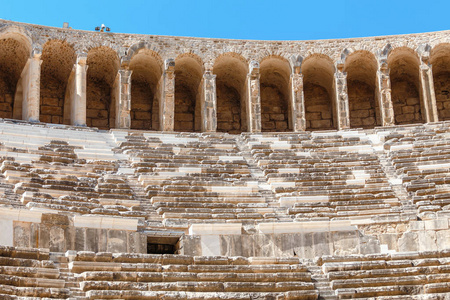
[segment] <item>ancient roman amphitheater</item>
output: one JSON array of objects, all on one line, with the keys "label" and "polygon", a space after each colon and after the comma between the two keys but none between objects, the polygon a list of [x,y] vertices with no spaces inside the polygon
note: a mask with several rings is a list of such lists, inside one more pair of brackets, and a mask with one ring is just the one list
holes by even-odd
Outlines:
[{"label": "ancient roman amphitheater", "polygon": [[450,120],[450,72],[450,32],[335,40],[301,41],[248,41],[87,32],[65,28],[52,28],[0,20],[0,299],[351,299],[450,299]]}]

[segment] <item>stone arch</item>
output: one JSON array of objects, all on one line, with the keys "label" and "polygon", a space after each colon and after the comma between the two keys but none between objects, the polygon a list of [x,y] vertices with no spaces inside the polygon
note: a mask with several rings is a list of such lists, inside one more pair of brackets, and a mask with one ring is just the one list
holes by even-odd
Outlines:
[{"label": "stone arch", "polygon": [[178,55],[175,61],[175,98],[174,131],[201,131],[201,99],[200,86],[203,74],[203,62],[197,55],[189,53]]},{"label": "stone arch", "polygon": [[159,129],[159,121],[160,81],[162,74],[162,58],[155,52],[145,47],[133,52],[133,56],[131,58],[129,67],[132,71],[131,80],[131,128],[136,129],[155,130]]},{"label": "stone arch", "polygon": [[263,59],[260,64],[260,84],[261,106],[261,131],[272,131],[279,132],[292,130],[292,120],[290,120],[289,87],[291,68],[289,62],[284,58],[277,56],[270,56]]},{"label": "stone arch", "polygon": [[395,124],[404,124],[423,123],[425,119],[423,112],[423,106],[420,85],[419,68],[420,62],[418,57],[414,50],[406,47],[400,47],[394,49],[389,53],[387,61],[390,71],[391,91],[391,95],[395,119]]},{"label": "stone arch", "polygon": [[438,45],[432,49],[430,58],[430,62],[432,66],[434,85],[435,90],[436,102],[439,120],[450,120],[450,43],[444,43]]},{"label": "stone arch", "polygon": [[376,97],[376,82],[377,62],[374,55],[370,52],[365,50],[358,50],[348,55],[345,59],[344,70],[347,74],[347,86],[349,103],[350,125],[353,128],[372,128],[381,125],[381,118]]},{"label": "stone arch", "polygon": [[327,130],[336,128],[335,107],[334,101],[335,97],[333,87],[334,73],[335,69],[332,60],[327,56],[320,54],[313,54],[305,59],[302,65],[304,97],[306,117],[306,130]]},{"label": "stone arch", "polygon": [[40,115],[39,120],[43,122],[60,124],[64,124],[64,110],[70,111],[65,106],[70,106],[70,103],[64,103],[65,99],[65,93],[69,77],[74,65],[76,58],[75,49],[65,41],[55,39],[47,41],[44,45],[41,58],[42,62],[41,69],[40,92]]},{"label": "stone arch", "polygon": [[22,118],[21,105],[22,107],[21,99],[15,100],[15,95],[22,92],[23,87],[20,81],[22,72],[26,65],[27,61],[30,57],[31,51],[31,39],[27,36],[15,30],[7,30],[7,31],[0,33],[0,118]]},{"label": "stone arch", "polygon": [[130,61],[135,56],[144,50],[149,50],[148,54],[158,59],[162,69],[162,67],[163,62],[162,59],[162,54],[156,47],[149,43],[145,41],[141,41],[137,43],[136,43],[129,47],[126,51],[126,55],[124,58],[125,60]]},{"label": "stone arch", "polygon": [[248,72],[248,63],[242,56],[236,53],[229,52],[222,55],[217,58],[214,63],[213,72],[216,76],[217,108],[217,131],[232,133],[240,133],[247,130],[247,122],[246,117],[247,113],[246,79]]},{"label": "stone arch", "polygon": [[100,129],[109,129],[115,126],[115,110],[112,101],[112,90],[119,66],[119,58],[116,52],[111,48],[104,46],[102,46],[90,49],[87,56],[87,63],[88,67],[87,74],[86,99],[86,122],[87,126],[97,127]]}]

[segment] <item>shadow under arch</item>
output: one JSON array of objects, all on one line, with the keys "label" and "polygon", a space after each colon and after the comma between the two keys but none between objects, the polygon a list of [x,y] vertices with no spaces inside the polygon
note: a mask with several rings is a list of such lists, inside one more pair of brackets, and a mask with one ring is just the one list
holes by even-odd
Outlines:
[{"label": "shadow under arch", "polygon": [[215,61],[213,68],[213,72],[216,76],[217,110],[217,131],[222,132],[226,132],[236,134],[247,131],[247,102],[246,77],[248,73],[248,62],[240,55],[233,52],[228,52],[218,57]]},{"label": "shadow under arch", "polygon": [[114,105],[112,102],[112,91],[119,67],[119,58],[117,52],[110,48],[105,46],[100,46],[89,50],[87,57],[87,63],[88,67],[87,74],[86,99],[86,125],[90,127],[97,127],[100,129],[109,129],[114,127],[115,121],[115,109],[113,109]]},{"label": "shadow under arch", "polygon": [[131,129],[158,130],[159,128],[159,104],[161,91],[160,90],[160,82],[162,74],[162,59],[159,54],[145,47],[134,50],[130,59],[129,69],[132,70],[131,81]]},{"label": "shadow under arch", "polygon": [[201,131],[201,87],[200,87],[204,70],[204,64],[201,58],[194,54],[190,53],[179,54],[175,60],[175,98],[174,131],[186,131],[190,132],[195,131]]},{"label": "shadow under arch", "polygon": [[260,82],[261,104],[261,131],[267,131],[280,132],[292,130],[293,126],[292,120],[290,120],[291,113],[289,89],[291,69],[289,62],[285,58],[278,56],[268,56],[263,59],[260,64]]},{"label": "shadow under arch", "polygon": [[438,115],[440,121],[450,120],[450,43],[444,43],[436,46],[431,50],[430,61],[432,68],[434,85]]},{"label": "shadow under arch", "polygon": [[420,85],[420,76],[419,69],[420,61],[416,52],[408,47],[400,47],[392,50],[389,53],[387,61],[390,70],[391,92],[391,97],[394,111],[395,123],[399,125],[406,124],[423,123],[425,120],[422,96]]},{"label": "shadow under arch", "polygon": [[21,79],[21,75],[31,54],[31,39],[18,30],[11,29],[1,32],[0,33],[0,118],[11,118],[22,119],[22,111],[24,86]]},{"label": "shadow under arch", "polygon": [[337,127],[335,107],[335,95],[333,87],[334,75],[335,68],[332,61],[328,56],[321,54],[312,54],[305,59],[302,65],[304,97],[306,117],[306,130],[326,130],[338,128]]},{"label": "shadow under arch", "polygon": [[377,62],[375,56],[371,52],[364,50],[358,50],[348,55],[345,60],[344,66],[344,70],[347,74],[347,85],[349,104],[350,124],[351,128],[373,128],[381,125],[381,117],[376,97],[377,79]]},{"label": "shadow under arch", "polygon": [[40,115],[39,119],[41,122],[61,124],[70,122],[70,103],[65,103],[66,89],[70,75],[76,60],[76,56],[74,48],[63,40],[54,39],[48,41],[44,44],[41,58],[42,62],[41,67],[40,94]]}]

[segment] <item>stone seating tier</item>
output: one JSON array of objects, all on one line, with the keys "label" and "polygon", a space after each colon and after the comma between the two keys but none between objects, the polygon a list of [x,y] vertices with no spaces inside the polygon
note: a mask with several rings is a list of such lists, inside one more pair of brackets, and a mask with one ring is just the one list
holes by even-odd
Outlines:
[{"label": "stone seating tier", "polygon": [[79,274],[81,288],[89,299],[164,299],[175,296],[192,299],[221,299],[225,298],[244,299],[317,299],[318,293],[311,281],[311,276],[306,268],[297,258],[255,258],[233,257],[210,257],[171,255],[112,254],[108,253],[78,252],[69,265],[71,271]]},{"label": "stone seating tier", "polygon": [[17,299],[25,297],[34,297],[34,299],[48,298],[67,299],[70,295],[69,289],[65,288],[66,281],[60,278],[60,271],[55,265],[53,261],[49,260],[50,252],[38,249],[16,248],[14,247],[0,246],[0,295],[2,299]]},{"label": "stone seating tier", "polygon": [[[332,288],[339,299],[364,298],[392,297],[398,295],[410,296],[423,294],[428,295],[450,293],[450,254],[448,250],[437,252],[418,252],[383,254],[342,256],[323,256],[318,261],[330,282]],[[438,295],[434,296],[439,299]]]},{"label": "stone seating tier", "polygon": [[[403,197],[401,202],[397,191],[392,190],[392,176],[400,177],[411,203],[415,205],[417,215],[448,211],[447,168],[434,168],[445,152],[447,129],[444,125],[423,125],[400,128],[395,127],[364,131],[244,134],[238,136],[225,134],[173,133],[112,131],[108,133],[89,131],[74,131],[74,136],[64,136],[64,129],[45,129],[41,123],[36,128],[28,124],[14,125],[2,123],[1,127],[6,138],[1,147],[13,156],[2,156],[1,170],[5,193],[2,202],[25,206],[30,209],[62,211],[77,214],[91,214],[140,218],[161,222],[185,224],[212,222],[234,222],[241,220],[252,223],[273,220],[292,221],[305,218],[356,219],[372,216],[397,215],[402,218],[411,214],[411,206]],[[392,163],[393,167],[409,162],[395,160],[416,157],[420,163],[432,163],[432,165],[418,165],[404,173],[387,176],[382,160],[383,153],[387,153],[387,163]],[[103,149],[112,155],[108,160],[85,156],[87,149]],[[28,142],[29,134],[23,134],[23,127],[36,135]],[[402,157],[407,151],[414,151],[414,157]],[[21,159],[22,155],[34,155],[33,159]],[[10,195],[14,191],[21,201]]]},{"label": "stone seating tier", "polygon": [[[68,251],[64,258],[62,253],[53,253],[40,249],[30,249],[0,246],[0,296],[4,299],[26,299],[26,297],[60,299],[153,299],[171,299],[176,296],[185,299],[316,299],[322,295],[314,276],[310,271],[311,266],[319,265],[337,299],[361,298],[366,299],[444,299],[450,292],[450,251],[407,252],[363,255],[342,255],[322,256],[313,261],[303,261],[297,258],[202,256],[118,253],[79,251]],[[60,268],[65,268],[63,262],[68,262],[65,278],[61,277]]]}]

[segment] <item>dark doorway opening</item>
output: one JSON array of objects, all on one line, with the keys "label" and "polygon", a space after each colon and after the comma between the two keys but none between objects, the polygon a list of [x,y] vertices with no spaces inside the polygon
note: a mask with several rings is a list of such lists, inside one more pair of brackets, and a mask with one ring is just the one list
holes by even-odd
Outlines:
[{"label": "dark doorway opening", "polygon": [[162,236],[148,236],[147,239],[147,254],[178,254],[179,246],[179,237],[175,237],[171,236],[170,237]]}]

